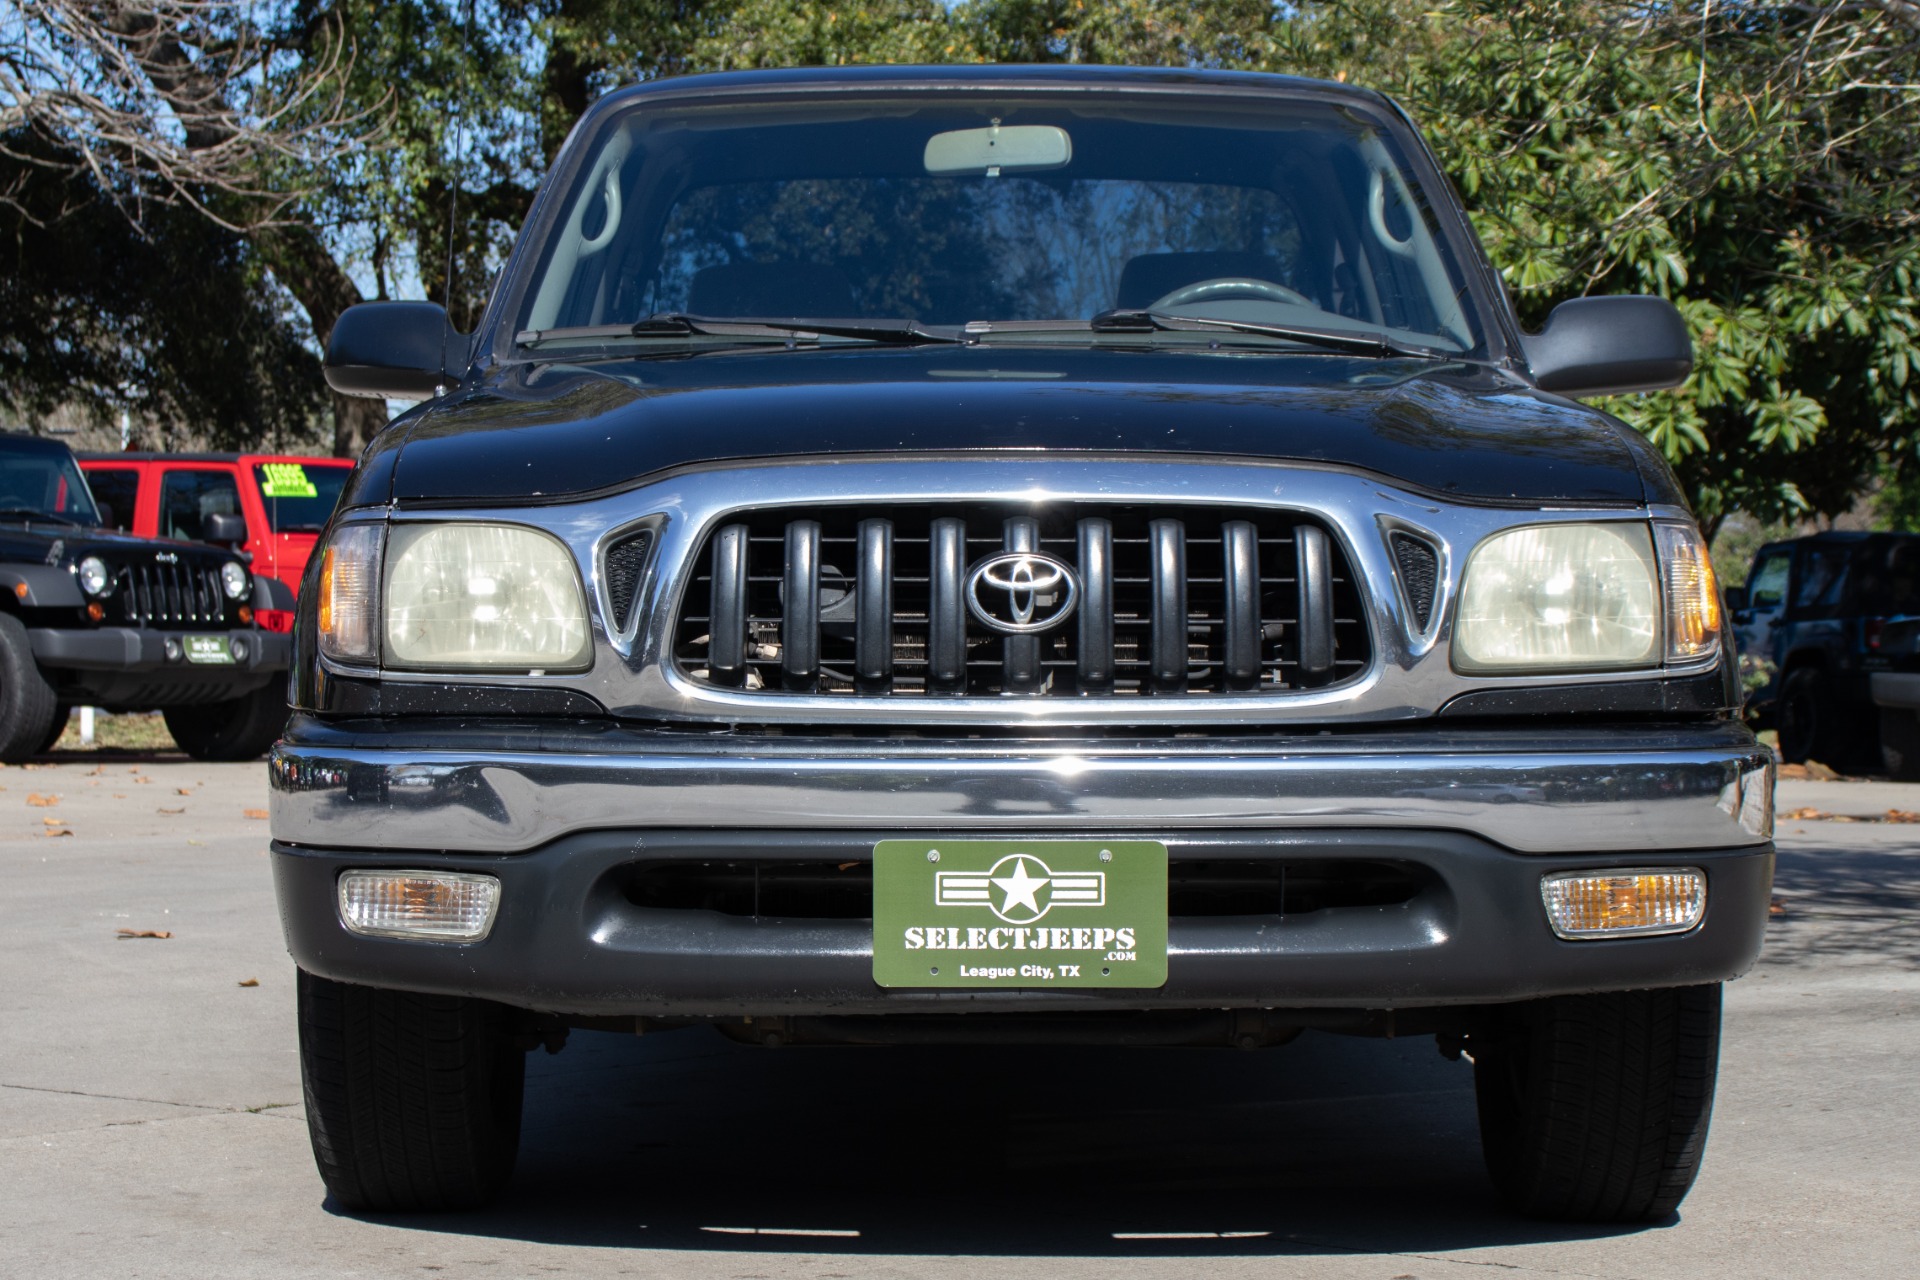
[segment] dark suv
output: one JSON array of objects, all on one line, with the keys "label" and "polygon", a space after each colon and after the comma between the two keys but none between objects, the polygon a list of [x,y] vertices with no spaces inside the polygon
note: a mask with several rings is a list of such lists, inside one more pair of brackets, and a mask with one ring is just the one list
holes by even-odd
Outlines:
[{"label": "dark suv", "polygon": [[479,1204],[509,1176],[527,1049],[583,1027],[632,1033],[701,1025],[755,1044],[994,1042],[1279,1046],[1305,1030],[1423,1036],[1474,1062],[1488,1167],[1514,1206],[1589,1220],[1669,1215],[1702,1155],[1717,1061],[1721,987],[1756,957],[1770,899],[1772,758],[1742,722],[1705,544],[1667,465],[1632,428],[1567,397],[1675,385],[1692,359],[1678,312],[1658,298],[1575,299],[1523,336],[1452,192],[1405,115],[1379,95],[1332,83],[1196,71],[1002,67],[832,69],[663,79],[601,99],[559,155],[474,335],[428,303],[368,303],[331,331],[327,376],[343,392],[426,398],[370,444],[300,590],[292,723],[271,761],[274,876],[298,980],[302,1059],[315,1157],[337,1203],[377,1211]]},{"label": "dark suv", "polygon": [[95,502],[71,451],[61,442],[23,435],[0,435],[0,601],[0,761],[17,762],[51,746],[66,724],[68,707],[85,704],[113,711],[162,711],[178,746],[201,759],[251,759],[267,751],[285,720],[284,682],[290,638],[255,629],[254,615],[262,590],[243,555],[204,544],[134,537],[115,532]]},{"label": "dark suv", "polygon": [[[1749,715],[1758,727],[1775,727],[1782,759],[1790,764],[1814,759],[1842,771],[1872,771],[1883,765],[1879,745],[1881,713],[1876,704],[1873,674],[1911,666],[1911,619],[1920,618],[1920,536],[1888,533],[1828,532],[1764,545],[1756,554],[1744,587],[1727,590],[1731,629],[1744,664],[1756,676],[1748,700]],[[1917,762],[1910,760],[1896,769],[1904,774]]]}]

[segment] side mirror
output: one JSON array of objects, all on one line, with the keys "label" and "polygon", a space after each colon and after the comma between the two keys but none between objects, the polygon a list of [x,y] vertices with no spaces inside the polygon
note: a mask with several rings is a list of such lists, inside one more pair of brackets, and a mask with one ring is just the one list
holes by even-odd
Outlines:
[{"label": "side mirror", "polygon": [[99,522],[99,527],[103,529],[112,529],[118,527],[113,509],[110,504],[96,499],[95,504]]},{"label": "side mirror", "polygon": [[1726,609],[1729,613],[1745,611],[1748,607],[1748,600],[1747,589],[1743,586],[1730,586],[1723,589],[1723,595]]},{"label": "side mirror", "polygon": [[244,517],[236,513],[216,512],[204,516],[202,523],[203,539],[209,543],[237,547],[247,540],[247,527]]},{"label": "side mirror", "polygon": [[1637,295],[1571,299],[1555,308],[1538,335],[1523,335],[1523,347],[1536,385],[1542,390],[1578,397],[1667,389],[1683,383],[1692,368],[1692,345],[1684,320],[1672,304],[1658,297]]},{"label": "side mirror", "polygon": [[463,379],[469,339],[454,329],[444,308],[431,302],[389,302],[362,303],[348,308],[335,323],[329,339],[324,368],[328,385],[341,394],[418,400],[430,398]]}]

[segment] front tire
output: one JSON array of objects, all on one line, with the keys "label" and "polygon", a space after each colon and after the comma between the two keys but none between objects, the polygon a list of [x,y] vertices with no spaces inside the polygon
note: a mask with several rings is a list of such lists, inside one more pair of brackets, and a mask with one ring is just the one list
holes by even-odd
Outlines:
[{"label": "front tire", "polygon": [[1910,708],[1880,707],[1879,712],[1880,743],[1883,766],[1893,780],[1907,782],[1920,781],[1920,713]]},{"label": "front tire", "polygon": [[9,764],[23,763],[39,753],[55,720],[56,702],[54,691],[37,667],[24,625],[14,615],[0,613],[0,761]]},{"label": "front tire", "polygon": [[164,709],[163,715],[170,734],[185,752],[196,759],[212,761],[245,761],[259,758],[280,737],[289,715],[282,685],[276,680],[242,697],[216,703]]},{"label": "front tire", "polygon": [[1549,998],[1516,1006],[1488,1033],[1470,1037],[1485,1161],[1499,1191],[1510,1207],[1529,1216],[1589,1222],[1658,1221],[1670,1216],[1688,1192],[1697,1174],[1707,1136],[1716,1078],[1721,1016],[1721,986],[1715,985]]},{"label": "front tire", "polygon": [[483,1206],[506,1184],[516,1159],[524,1086],[525,1054],[514,1042],[507,1009],[480,1000],[368,988],[297,972],[301,1065],[311,1145],[329,1195],[344,1209],[375,1213],[464,1210]]}]

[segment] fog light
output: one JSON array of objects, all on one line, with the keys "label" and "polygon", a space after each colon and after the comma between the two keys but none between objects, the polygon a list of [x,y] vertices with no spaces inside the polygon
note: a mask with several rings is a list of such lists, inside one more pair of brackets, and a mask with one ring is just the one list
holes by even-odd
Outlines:
[{"label": "fog light", "polygon": [[1542,895],[1552,929],[1564,940],[1680,933],[1696,927],[1704,913],[1706,890],[1704,874],[1698,869],[1681,869],[1564,873],[1542,877]]},{"label": "fog light", "polygon": [[183,655],[183,650],[179,640],[168,638],[163,643],[163,650],[167,661],[179,661]]},{"label": "fog light", "polygon": [[455,941],[477,941],[487,937],[497,912],[500,890],[499,879],[489,875],[417,870],[393,871],[354,870],[342,874],[338,882],[339,916],[346,929],[361,935]]},{"label": "fog light", "polygon": [[236,661],[243,661],[247,657],[248,647],[245,639],[238,637],[230,637],[228,645],[231,655]]}]

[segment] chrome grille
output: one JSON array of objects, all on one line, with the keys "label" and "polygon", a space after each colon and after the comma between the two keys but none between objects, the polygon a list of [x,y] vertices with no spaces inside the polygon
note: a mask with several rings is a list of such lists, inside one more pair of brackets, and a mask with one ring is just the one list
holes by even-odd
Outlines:
[{"label": "chrome grille", "polygon": [[[703,544],[675,626],[675,657],[685,675],[720,687],[759,692],[885,696],[1079,695],[1092,697],[1248,693],[1325,687],[1360,673],[1371,658],[1359,593],[1339,544],[1321,524],[1292,512],[1214,508],[1060,504],[1042,508],[917,506],[858,511],[822,509],[796,519],[769,511],[723,521]],[[1051,628],[1031,634],[1002,634],[969,605],[971,573],[999,553],[1033,553],[1070,568],[1077,590],[1072,612]]]}]

